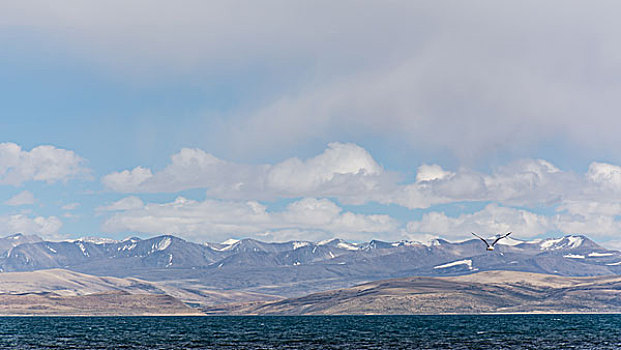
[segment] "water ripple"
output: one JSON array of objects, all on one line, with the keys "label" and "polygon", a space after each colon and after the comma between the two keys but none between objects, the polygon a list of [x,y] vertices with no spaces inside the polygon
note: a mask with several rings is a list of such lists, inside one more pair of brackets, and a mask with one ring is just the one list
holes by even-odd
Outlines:
[{"label": "water ripple", "polygon": [[0,349],[243,349],[560,349],[621,349],[621,315],[488,315],[482,316],[362,316],[290,317],[0,317]]}]

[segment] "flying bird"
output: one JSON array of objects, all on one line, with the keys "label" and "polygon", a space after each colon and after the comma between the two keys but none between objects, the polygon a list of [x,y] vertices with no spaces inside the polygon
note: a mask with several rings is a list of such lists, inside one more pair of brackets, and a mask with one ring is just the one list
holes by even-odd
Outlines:
[{"label": "flying bird", "polygon": [[494,246],[499,240],[504,238],[510,235],[511,233],[512,232],[508,232],[507,234],[501,236],[499,235],[491,244],[485,239],[472,232],[471,231],[472,235],[473,235],[481,240],[485,243],[487,247],[486,250],[491,251],[495,250],[494,249]]}]

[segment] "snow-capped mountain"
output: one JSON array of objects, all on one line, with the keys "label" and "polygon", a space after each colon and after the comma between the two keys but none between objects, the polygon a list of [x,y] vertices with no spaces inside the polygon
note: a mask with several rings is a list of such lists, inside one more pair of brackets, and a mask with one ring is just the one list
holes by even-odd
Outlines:
[{"label": "snow-capped mountain", "polygon": [[40,237],[33,235],[24,235],[20,233],[15,234],[11,235],[1,238],[0,239],[0,252],[4,252],[12,248],[24,243],[32,243],[41,241]]},{"label": "snow-capped mountain", "polygon": [[32,236],[13,235],[0,239],[0,271],[29,271],[53,268],[60,268],[102,276],[136,277],[148,280],[191,280],[211,288],[236,289],[282,295],[294,295],[311,291],[347,286],[365,281],[408,276],[439,276],[468,274],[476,271],[505,270],[548,273],[569,276],[583,276],[621,274],[621,252],[604,249],[585,236],[576,235],[541,240],[525,241],[510,239],[501,240],[490,253],[479,239],[473,239],[462,242],[451,242],[439,239],[424,243],[412,241],[387,242],[376,240],[365,243],[353,243],[338,239],[317,242],[295,241],[272,243],[252,239],[230,240],[220,243],[193,243],[171,235],[160,236],[147,239],[131,238],[119,241],[92,237],[60,242],[44,241]]}]

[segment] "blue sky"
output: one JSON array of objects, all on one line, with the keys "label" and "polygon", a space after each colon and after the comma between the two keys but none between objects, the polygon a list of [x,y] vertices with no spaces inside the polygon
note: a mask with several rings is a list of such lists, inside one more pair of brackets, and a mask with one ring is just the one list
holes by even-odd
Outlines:
[{"label": "blue sky", "polygon": [[197,241],[221,241],[230,237],[253,237],[267,240],[322,239],[337,236],[353,240],[384,239],[466,239],[471,230],[490,235],[509,229],[525,239],[565,234],[585,234],[612,247],[620,247],[621,171],[619,100],[621,67],[615,3],[525,2],[510,5],[487,1],[440,6],[432,2],[222,2],[183,1],[182,6],[161,1],[112,2],[66,1],[52,7],[43,2],[0,4],[0,168],[0,233],[23,231],[53,239],[97,235],[116,238],[172,233]]}]

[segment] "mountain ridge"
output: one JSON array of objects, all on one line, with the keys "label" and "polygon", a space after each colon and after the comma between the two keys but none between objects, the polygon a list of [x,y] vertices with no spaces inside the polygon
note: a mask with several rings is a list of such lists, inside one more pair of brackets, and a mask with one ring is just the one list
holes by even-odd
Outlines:
[{"label": "mountain ridge", "polygon": [[375,280],[415,276],[437,277],[466,275],[488,270],[506,270],[553,274],[561,276],[588,276],[621,275],[621,252],[605,249],[583,235],[568,235],[563,237],[529,241],[510,239],[497,243],[495,251],[489,253],[477,238],[454,243],[439,238],[428,242],[405,241],[389,242],[374,240],[363,243],[352,243],[338,238],[317,242],[304,241],[264,242],[253,239],[231,240],[221,243],[194,243],[172,235],[162,235],[144,239],[132,238],[121,240],[100,239],[91,237],[64,241],[31,240],[16,244],[20,239],[12,236],[0,238],[0,247],[7,247],[0,255],[0,272],[34,271],[59,268],[92,275],[130,278],[188,286],[195,290],[233,291],[278,297],[291,297],[332,289],[344,288]]}]

